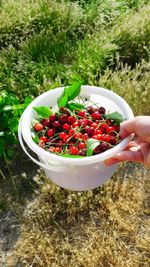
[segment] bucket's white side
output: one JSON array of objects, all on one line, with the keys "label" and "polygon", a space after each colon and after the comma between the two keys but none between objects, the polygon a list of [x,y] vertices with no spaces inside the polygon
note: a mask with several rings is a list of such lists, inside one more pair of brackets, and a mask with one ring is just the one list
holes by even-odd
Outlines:
[{"label": "bucket's white side", "polygon": [[[44,169],[46,176],[50,178],[54,183],[62,187],[63,188],[76,191],[82,191],[94,189],[101,185],[113,175],[117,168],[117,164],[108,167],[102,162],[98,162],[100,163],[91,164],[84,167],[82,166],[62,166],[64,167],[62,172],[58,172],[60,171],[56,167],[55,171],[46,169]],[[43,162],[43,160],[39,157],[39,161]]]}]

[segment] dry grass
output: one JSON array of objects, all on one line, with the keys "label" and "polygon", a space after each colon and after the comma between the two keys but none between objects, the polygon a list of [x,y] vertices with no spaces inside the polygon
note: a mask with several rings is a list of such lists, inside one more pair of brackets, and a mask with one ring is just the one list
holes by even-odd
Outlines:
[{"label": "dry grass", "polygon": [[47,180],[42,187],[40,195],[28,206],[24,215],[24,223],[22,227],[22,234],[12,254],[9,255],[9,262],[8,266],[22,266],[81,267],[106,267],[110,266],[119,267],[148,267],[150,263],[149,260],[149,254],[150,238],[148,230],[150,226],[150,221],[148,218],[148,180],[150,171],[146,170],[141,166],[139,170],[139,165],[126,164],[119,169],[118,173],[103,186],[95,190],[91,191],[76,193],[64,190],[52,184]]},{"label": "dry grass", "polygon": [[149,62],[147,63],[143,61],[141,64],[136,65],[136,69],[132,69],[128,66],[123,67],[119,70],[117,71],[107,70],[104,75],[99,78],[96,85],[106,88],[110,89],[118,94],[124,98],[129,104],[132,108],[133,111],[135,115],[142,115],[140,114],[150,115],[150,76],[149,74],[150,64]]}]

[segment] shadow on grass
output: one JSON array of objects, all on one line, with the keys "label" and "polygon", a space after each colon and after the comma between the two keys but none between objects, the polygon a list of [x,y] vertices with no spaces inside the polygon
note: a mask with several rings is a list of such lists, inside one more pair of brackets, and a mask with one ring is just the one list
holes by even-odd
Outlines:
[{"label": "shadow on grass", "polygon": [[39,183],[37,182],[39,170],[38,170],[36,165],[32,163],[32,161],[28,159],[24,153],[19,146],[16,149],[16,154],[12,161],[7,163],[8,165],[7,167],[5,163],[1,166],[0,181],[0,253],[5,257],[5,253],[11,249],[14,246],[18,239],[20,234],[20,226],[23,220],[23,213],[26,207],[27,203],[34,199],[35,194],[39,187]]}]

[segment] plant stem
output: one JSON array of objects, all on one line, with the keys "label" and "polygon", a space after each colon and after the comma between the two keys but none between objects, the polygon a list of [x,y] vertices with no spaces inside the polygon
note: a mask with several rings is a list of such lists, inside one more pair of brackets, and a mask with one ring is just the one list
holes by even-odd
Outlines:
[{"label": "plant stem", "polygon": [[3,178],[6,180],[6,178],[1,169],[0,168],[0,172]]}]

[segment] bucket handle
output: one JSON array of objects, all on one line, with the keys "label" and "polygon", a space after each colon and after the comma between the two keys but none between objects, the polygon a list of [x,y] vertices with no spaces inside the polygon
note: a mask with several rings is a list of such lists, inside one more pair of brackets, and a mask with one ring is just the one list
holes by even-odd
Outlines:
[{"label": "bucket handle", "polygon": [[[44,161],[46,163],[42,163],[31,156],[26,149],[23,142],[22,129],[21,131],[22,117],[24,115],[22,115],[19,122],[18,129],[18,138],[21,146],[26,155],[35,163],[39,166],[45,169],[50,170],[58,171],[62,172],[63,167],[60,164],[59,165],[57,164],[52,164],[52,162],[50,166]],[[61,166],[61,168],[59,167]]]}]

